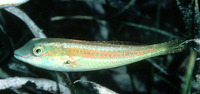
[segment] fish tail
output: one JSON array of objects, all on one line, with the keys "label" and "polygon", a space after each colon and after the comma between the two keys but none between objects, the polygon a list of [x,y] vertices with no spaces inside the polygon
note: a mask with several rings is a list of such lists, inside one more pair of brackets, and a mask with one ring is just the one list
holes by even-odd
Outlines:
[{"label": "fish tail", "polygon": [[183,51],[186,47],[186,45],[183,40],[173,40],[171,41],[159,44],[158,45],[157,47],[162,48],[166,49],[165,50],[164,49],[163,54],[168,54],[175,53]]}]

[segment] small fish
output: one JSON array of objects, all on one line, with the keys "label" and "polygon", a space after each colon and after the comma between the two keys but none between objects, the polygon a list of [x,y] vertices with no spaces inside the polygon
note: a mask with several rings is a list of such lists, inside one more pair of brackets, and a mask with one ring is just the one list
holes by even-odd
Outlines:
[{"label": "small fish", "polygon": [[16,50],[15,49],[14,55],[17,59],[34,66],[45,69],[49,70],[58,71],[74,72],[85,71],[89,71],[105,69],[117,67],[129,64],[143,60],[149,58],[161,55],[164,55],[172,53],[181,52],[184,48],[184,42],[179,40],[176,40],[168,42],[158,44],[148,45],[132,45],[124,44],[120,42],[112,42],[94,41],[74,40],[70,39],[52,38],[41,39],[39,38],[34,38],[31,40],[26,44],[22,47]]},{"label": "small fish", "polygon": [[0,8],[3,8],[11,6],[16,6],[20,5],[29,1],[30,0],[0,0]]}]

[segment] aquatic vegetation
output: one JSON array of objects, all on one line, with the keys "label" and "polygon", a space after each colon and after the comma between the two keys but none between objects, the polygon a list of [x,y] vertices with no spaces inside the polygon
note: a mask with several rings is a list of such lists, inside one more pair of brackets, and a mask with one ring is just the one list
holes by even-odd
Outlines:
[{"label": "aquatic vegetation", "polygon": [[13,6],[17,6],[25,3],[29,1],[30,0],[1,0],[0,3],[0,8],[3,8]]}]

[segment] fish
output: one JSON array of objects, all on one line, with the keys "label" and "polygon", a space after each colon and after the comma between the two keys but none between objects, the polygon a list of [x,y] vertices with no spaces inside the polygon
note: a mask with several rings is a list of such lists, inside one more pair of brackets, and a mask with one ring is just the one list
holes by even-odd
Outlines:
[{"label": "fish", "polygon": [[0,9],[3,8],[9,7],[12,6],[17,6],[25,3],[29,1],[30,0],[0,0]]},{"label": "fish", "polygon": [[54,38],[33,38],[20,48],[14,51],[14,57],[19,60],[36,67],[48,70],[54,71],[77,72],[91,71],[107,69],[123,66],[149,58],[167,54],[181,52],[185,47],[184,42],[180,40],[175,40],[167,42],[155,44],[147,45],[134,45],[130,43],[107,41],[94,41],[76,40],[72,39]]}]

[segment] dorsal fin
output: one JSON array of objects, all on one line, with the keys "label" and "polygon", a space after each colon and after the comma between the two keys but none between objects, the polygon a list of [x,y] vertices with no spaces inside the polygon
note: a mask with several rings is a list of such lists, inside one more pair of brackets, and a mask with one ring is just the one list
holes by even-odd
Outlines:
[{"label": "dorsal fin", "polygon": [[125,45],[137,45],[135,46],[139,45],[140,46],[145,44],[139,43],[128,41],[93,41],[79,40],[75,40],[71,39],[71,41],[79,42],[92,43],[98,43],[111,44]]}]

